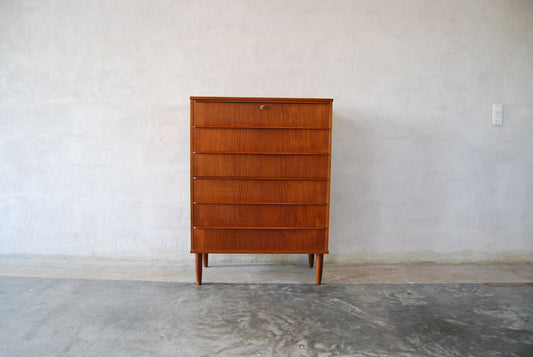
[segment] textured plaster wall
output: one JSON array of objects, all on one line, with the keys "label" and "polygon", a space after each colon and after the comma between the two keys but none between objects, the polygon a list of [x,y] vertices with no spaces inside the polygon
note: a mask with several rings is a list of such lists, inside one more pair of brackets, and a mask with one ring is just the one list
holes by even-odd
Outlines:
[{"label": "textured plaster wall", "polygon": [[[189,95],[334,97],[330,251],[330,261],[532,261],[533,250],[533,1],[444,0],[334,1],[313,0],[261,1],[161,1],[0,0],[0,254],[27,254],[189,260]],[[492,103],[504,103],[504,127],[490,127]],[[305,258],[223,256],[218,259],[301,259]]]}]

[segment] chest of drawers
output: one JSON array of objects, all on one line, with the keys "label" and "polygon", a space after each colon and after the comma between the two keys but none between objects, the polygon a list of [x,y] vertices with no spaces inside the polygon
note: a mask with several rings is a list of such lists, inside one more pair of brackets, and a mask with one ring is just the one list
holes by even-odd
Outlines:
[{"label": "chest of drawers", "polygon": [[332,99],[267,98],[211,97],[191,97],[191,253],[195,254],[197,284],[202,282],[202,266],[207,267],[209,253],[298,254],[308,254],[310,267],[314,266],[316,257],[316,283],[320,285],[322,277],[323,255],[328,253],[329,197],[331,154]]}]

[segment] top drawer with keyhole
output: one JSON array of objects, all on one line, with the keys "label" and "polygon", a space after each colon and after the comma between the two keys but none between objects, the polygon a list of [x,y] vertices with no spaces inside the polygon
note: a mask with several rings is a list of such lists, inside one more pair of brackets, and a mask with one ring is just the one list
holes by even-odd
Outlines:
[{"label": "top drawer with keyhole", "polygon": [[241,103],[225,102],[221,103],[203,102],[195,102],[193,107],[194,113],[194,127],[218,127],[263,128],[292,128],[325,129],[329,129],[329,104],[323,103],[283,103],[255,102]]}]

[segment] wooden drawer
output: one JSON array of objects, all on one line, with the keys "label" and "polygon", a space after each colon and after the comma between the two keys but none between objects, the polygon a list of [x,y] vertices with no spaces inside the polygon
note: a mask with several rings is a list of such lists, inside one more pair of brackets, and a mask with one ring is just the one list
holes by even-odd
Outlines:
[{"label": "wooden drawer", "polygon": [[197,128],[193,130],[193,151],[197,153],[214,153],[216,152],[227,153],[328,153],[329,147],[329,130],[285,129],[231,129],[209,128]]},{"label": "wooden drawer", "polygon": [[292,230],[280,229],[193,229],[193,237],[191,251],[193,253],[200,253],[204,252],[215,253],[254,253],[258,252],[267,253],[295,253],[314,254],[327,253],[326,231],[323,229],[296,229]]},{"label": "wooden drawer", "polygon": [[332,99],[320,98],[196,97],[191,97],[190,143],[191,147],[191,252],[195,254],[196,283],[202,284],[202,268],[208,266],[208,257],[210,253],[307,254],[309,267],[316,263],[316,282],[320,285],[322,277],[323,255],[328,253],[329,193],[331,148]]},{"label": "wooden drawer", "polygon": [[328,181],[292,180],[251,180],[245,179],[241,180],[225,179],[195,179],[193,182],[193,202],[200,203],[327,203],[327,195]]},{"label": "wooden drawer", "polygon": [[330,108],[329,104],[305,104],[295,103],[289,104],[262,102],[252,103],[222,103],[194,102],[194,126],[219,126],[242,127],[291,127],[314,128],[329,128],[329,112]]},{"label": "wooden drawer", "polygon": [[248,177],[287,177],[310,178],[328,178],[328,155],[264,155],[242,154],[194,154],[192,158],[193,160],[193,176],[225,176]]},{"label": "wooden drawer", "polygon": [[234,204],[195,204],[193,208],[194,224],[195,227],[269,227],[314,228],[325,228],[327,225],[326,219],[327,213],[327,207],[325,204],[319,205],[256,205]]}]

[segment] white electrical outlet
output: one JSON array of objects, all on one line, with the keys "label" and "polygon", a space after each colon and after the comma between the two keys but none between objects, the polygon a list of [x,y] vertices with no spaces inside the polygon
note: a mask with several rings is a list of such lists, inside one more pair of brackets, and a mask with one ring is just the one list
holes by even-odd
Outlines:
[{"label": "white electrical outlet", "polygon": [[495,126],[502,126],[503,124],[503,104],[493,104],[492,119],[492,125]]}]

